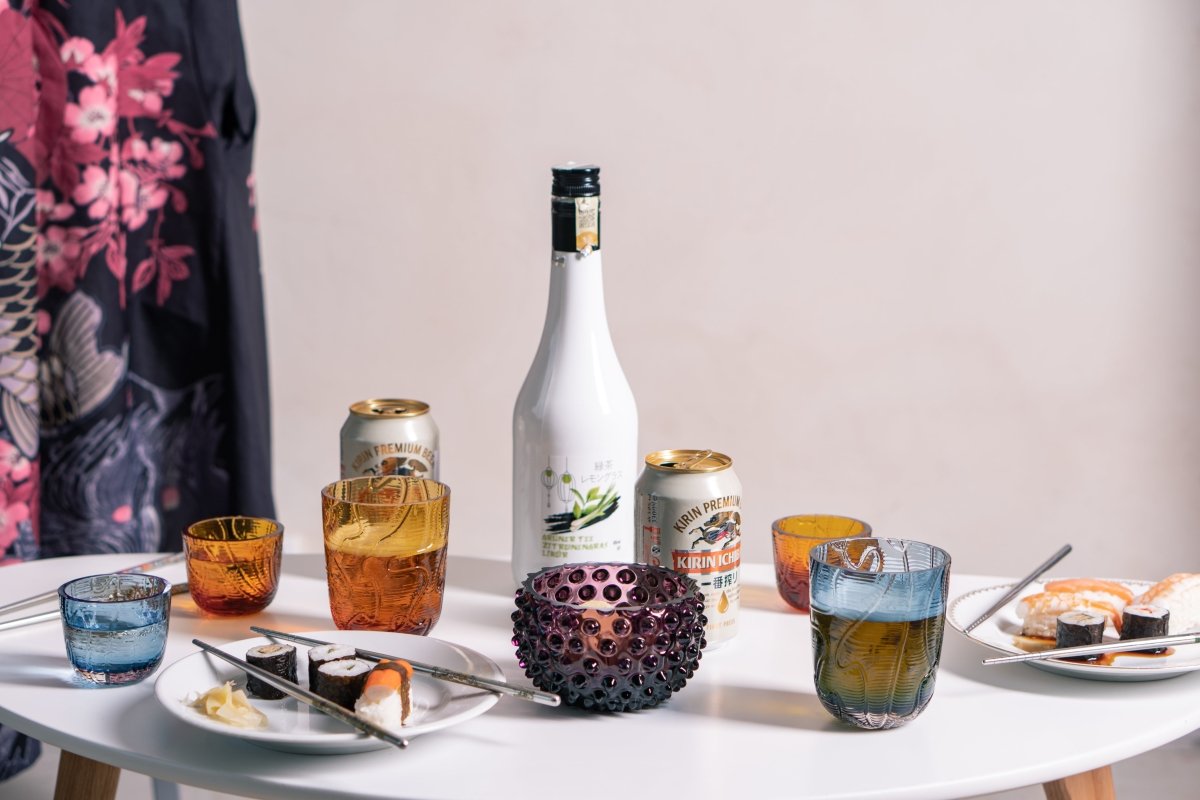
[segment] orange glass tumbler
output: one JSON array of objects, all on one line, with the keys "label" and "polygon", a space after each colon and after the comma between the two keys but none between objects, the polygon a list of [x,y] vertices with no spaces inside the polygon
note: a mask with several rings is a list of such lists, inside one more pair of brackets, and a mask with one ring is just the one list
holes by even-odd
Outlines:
[{"label": "orange glass tumbler", "polygon": [[278,522],[270,519],[244,516],[229,516],[203,520],[186,527],[183,538],[190,594],[198,607],[205,613],[220,616],[241,616],[259,612],[271,603],[278,588],[284,527]]},{"label": "orange glass tumbler", "polygon": [[450,503],[450,487],[429,479],[395,476],[348,478],[326,486],[322,492],[323,533],[331,612],[335,625],[340,629],[392,631],[426,635],[440,618],[444,591]]},{"label": "orange glass tumbler", "polygon": [[809,552],[814,546],[830,540],[871,536],[873,530],[867,523],[851,518],[832,515],[793,515],[776,520],[772,525],[773,550],[777,587],[781,596],[789,605],[803,612],[809,612],[810,600]]}]

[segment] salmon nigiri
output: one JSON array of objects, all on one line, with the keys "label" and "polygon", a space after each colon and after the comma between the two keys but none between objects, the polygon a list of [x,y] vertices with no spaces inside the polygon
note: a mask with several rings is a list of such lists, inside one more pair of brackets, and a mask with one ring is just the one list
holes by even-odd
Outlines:
[{"label": "salmon nigiri", "polygon": [[1044,592],[1065,592],[1078,594],[1111,605],[1119,615],[1125,606],[1133,601],[1134,597],[1133,591],[1124,585],[1115,581],[1092,578],[1075,578],[1050,581],[1044,585]]},{"label": "salmon nigiri", "polygon": [[369,673],[361,695],[355,703],[355,714],[382,727],[395,729],[407,724],[412,712],[412,686],[413,668],[407,661],[397,659],[393,660],[381,660]]}]

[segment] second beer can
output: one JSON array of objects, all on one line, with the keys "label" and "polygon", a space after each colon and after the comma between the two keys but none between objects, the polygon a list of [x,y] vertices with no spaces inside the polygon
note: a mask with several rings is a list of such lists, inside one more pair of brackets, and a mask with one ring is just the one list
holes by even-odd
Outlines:
[{"label": "second beer can", "polygon": [[439,431],[429,411],[429,405],[421,401],[405,399],[369,399],[350,405],[350,415],[341,429],[340,446],[342,479],[364,476],[397,475],[439,480]]},{"label": "second beer can", "polygon": [[644,563],[666,566],[697,581],[705,598],[706,636],[709,649],[719,646],[737,634],[740,603],[739,571],[741,555],[741,484],[734,471],[731,457],[709,450],[664,450],[651,453],[645,457],[646,466],[636,485],[635,554]]}]

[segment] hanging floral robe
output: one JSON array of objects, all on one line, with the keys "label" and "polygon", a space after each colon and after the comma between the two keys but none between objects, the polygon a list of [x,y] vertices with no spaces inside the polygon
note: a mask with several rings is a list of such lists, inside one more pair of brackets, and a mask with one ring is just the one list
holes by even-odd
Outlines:
[{"label": "hanging floral robe", "polygon": [[[71,554],[178,550],[182,528],[199,518],[232,513],[273,516],[265,338],[251,159],[256,109],[246,70],[235,0],[0,0],[0,563]],[[29,760],[33,746],[0,729],[0,778]]]}]

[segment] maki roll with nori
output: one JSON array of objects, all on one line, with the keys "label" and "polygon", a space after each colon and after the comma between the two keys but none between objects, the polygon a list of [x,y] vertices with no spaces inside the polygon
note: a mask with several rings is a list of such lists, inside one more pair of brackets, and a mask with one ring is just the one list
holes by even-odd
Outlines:
[{"label": "maki roll with nori", "polygon": [[317,691],[318,670],[324,664],[341,660],[353,660],[356,656],[356,650],[352,647],[335,644],[328,644],[310,648],[308,652],[308,686],[311,691]]},{"label": "maki roll with nori", "polygon": [[[1106,618],[1103,614],[1085,610],[1074,610],[1058,615],[1056,626],[1056,648],[1060,648],[1096,644],[1102,641]],[[1099,656],[1073,656],[1071,660],[1094,660]]]},{"label": "maki roll with nori", "polygon": [[313,689],[317,694],[350,710],[354,709],[355,702],[362,693],[368,676],[372,668],[369,663],[355,659],[343,659],[325,663],[318,668],[316,683]]},{"label": "maki roll with nori", "polygon": [[[293,683],[297,682],[296,650],[294,646],[287,644],[272,643],[251,648],[246,653],[247,662]],[[252,675],[247,674],[246,688],[249,694],[258,698],[271,700],[284,698],[286,694],[273,686]]]},{"label": "maki roll with nori", "polygon": [[[1122,630],[1120,636],[1121,640],[1132,640],[1159,637],[1168,635],[1170,614],[1169,610],[1163,607],[1154,605],[1129,605],[1124,608]],[[1165,652],[1166,648],[1153,648],[1133,651],[1158,654]]]}]

